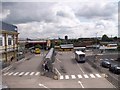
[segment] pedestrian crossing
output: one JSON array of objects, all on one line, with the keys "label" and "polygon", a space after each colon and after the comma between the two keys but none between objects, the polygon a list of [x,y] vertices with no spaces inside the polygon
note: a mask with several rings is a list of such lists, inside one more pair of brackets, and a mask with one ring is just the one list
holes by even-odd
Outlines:
[{"label": "pedestrian crossing", "polygon": [[110,58],[111,59],[105,58],[100,58],[100,60],[112,60],[112,61],[116,59]]},{"label": "pedestrian crossing", "polygon": [[35,54],[35,56],[44,56],[44,54]]},{"label": "pedestrian crossing", "polygon": [[85,79],[94,78],[92,79],[97,78],[101,78],[103,77],[99,74],[82,74],[84,75],[79,74],[77,75],[60,75],[59,79],[62,80],[75,79],[82,79],[83,78]]},{"label": "pedestrian crossing", "polygon": [[32,76],[34,76],[32,75],[36,76],[40,75],[40,72],[7,72],[2,75],[4,76],[29,76],[27,75]]}]

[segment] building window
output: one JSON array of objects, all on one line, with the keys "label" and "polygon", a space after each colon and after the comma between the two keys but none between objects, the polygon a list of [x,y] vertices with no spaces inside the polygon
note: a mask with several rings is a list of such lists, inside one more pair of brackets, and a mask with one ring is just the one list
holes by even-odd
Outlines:
[{"label": "building window", "polygon": [[8,38],[8,45],[12,45],[12,39],[10,38]]},{"label": "building window", "polygon": [[2,41],[2,37],[0,37],[0,46],[2,46],[3,42]]}]

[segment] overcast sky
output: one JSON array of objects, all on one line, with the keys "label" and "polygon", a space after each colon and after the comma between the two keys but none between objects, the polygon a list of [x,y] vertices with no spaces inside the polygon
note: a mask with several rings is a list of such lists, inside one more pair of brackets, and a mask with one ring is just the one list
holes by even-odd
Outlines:
[{"label": "overcast sky", "polygon": [[102,1],[100,2],[96,1],[92,2],[89,1],[85,2],[8,2],[2,2],[2,12],[0,12],[0,19],[4,21],[5,22],[13,24],[17,26],[18,27],[19,37],[22,38],[56,38],[61,37],[59,38],[64,38],[65,35],[68,35],[69,38],[90,37],[94,37],[97,35],[98,37],[104,35],[102,34],[106,34],[111,37],[112,36],[118,36],[118,2],[117,2],[113,0],[114,2]]}]

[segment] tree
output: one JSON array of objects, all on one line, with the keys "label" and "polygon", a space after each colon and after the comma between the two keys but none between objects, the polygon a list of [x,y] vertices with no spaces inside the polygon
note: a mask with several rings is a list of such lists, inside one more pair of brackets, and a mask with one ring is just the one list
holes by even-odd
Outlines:
[{"label": "tree", "polygon": [[110,40],[108,36],[105,34],[102,36],[102,41],[109,41]]},{"label": "tree", "polygon": [[41,45],[37,44],[36,43],[35,48],[37,48],[41,49]]}]

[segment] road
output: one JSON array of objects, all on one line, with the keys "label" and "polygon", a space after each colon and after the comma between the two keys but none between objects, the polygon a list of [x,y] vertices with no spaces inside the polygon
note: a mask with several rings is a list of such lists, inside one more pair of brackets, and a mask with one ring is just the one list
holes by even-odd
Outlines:
[{"label": "road", "polygon": [[8,71],[2,74],[2,76],[3,82],[4,82],[11,88],[49,88],[47,89],[52,88],[115,88],[110,82],[105,79],[103,75],[90,66],[87,62],[85,63],[79,63],[79,64],[74,60],[74,56],[73,52],[69,51],[71,52],[58,52],[56,56],[56,60],[54,64],[56,68],[59,72],[60,75],[58,80],[54,80],[54,79],[48,77],[42,76],[39,74],[41,73],[39,69],[40,65],[41,60],[42,61],[45,54],[45,52],[43,56],[43,53],[36,55],[32,55],[32,58],[28,59],[30,60],[25,60],[25,61],[17,65],[15,69],[11,69]]}]

